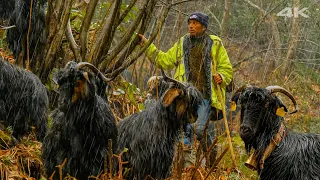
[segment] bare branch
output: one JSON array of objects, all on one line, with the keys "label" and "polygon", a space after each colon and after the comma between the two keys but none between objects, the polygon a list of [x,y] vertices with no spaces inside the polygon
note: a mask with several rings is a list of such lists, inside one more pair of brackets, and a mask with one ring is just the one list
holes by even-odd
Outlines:
[{"label": "bare branch", "polygon": [[[52,41],[48,41],[49,43],[46,49],[47,51],[45,56],[45,60],[43,65],[41,65],[45,67],[41,67],[40,78],[45,82],[53,65],[53,61],[57,51],[60,46],[63,35],[65,32],[66,28],[69,18],[73,1],[71,0],[65,0],[63,4],[58,8],[62,8],[61,12],[61,16],[56,16],[56,15],[53,11],[53,17],[49,23],[52,28],[50,32],[49,33],[52,37]],[[56,32],[54,35],[52,31]]]},{"label": "bare branch", "polygon": [[221,25],[221,24],[217,18],[211,10],[207,7],[206,8],[206,9],[212,16],[219,26],[220,30],[222,26]]},{"label": "bare branch", "polygon": [[[74,5],[74,9],[75,7],[76,9],[81,7],[85,5],[86,2],[87,4],[87,2],[83,0],[84,1],[78,2]],[[89,1],[89,3],[90,3],[90,2]]]},{"label": "bare branch", "polygon": [[165,7],[161,17],[158,22],[157,26],[152,33],[151,37],[146,45],[145,45],[136,53],[127,59],[126,63],[125,63],[119,68],[112,72],[110,77],[114,78],[118,75],[124,70],[135,62],[145,51],[148,47],[154,40],[157,37],[158,33],[162,27],[165,20],[167,16],[171,6],[166,6],[166,9]]},{"label": "bare branch", "polygon": [[181,11],[182,10],[177,9],[173,7],[171,9],[186,16],[190,15],[186,13]]},{"label": "bare branch", "polygon": [[107,54],[113,38],[114,33],[116,29],[118,23],[118,19],[120,14],[121,1],[117,0],[113,2],[109,16],[106,17],[103,27],[101,31],[100,36],[97,40],[90,55],[89,59],[94,65],[98,65],[98,61],[97,60],[101,58],[103,54]]},{"label": "bare branch", "polygon": [[48,36],[47,41],[48,43],[52,42],[52,40],[56,33],[58,28],[57,29],[56,25],[59,21],[58,20],[60,19],[61,15],[61,13],[59,14],[56,12],[61,12],[63,5],[62,0],[57,0],[53,2],[53,0],[49,0],[48,3],[48,9],[46,17],[46,21],[47,25],[46,28],[46,32],[48,32]]},{"label": "bare branch", "polygon": [[109,15],[115,1],[116,0],[112,0],[110,3],[110,6],[106,12],[106,14],[102,24],[101,25],[102,29],[101,29],[99,34],[91,50],[88,60],[88,62],[92,62],[94,58],[98,57],[97,56],[96,54],[100,47],[102,43],[103,38],[106,33],[105,32],[109,29],[108,25],[109,26],[108,22],[111,23],[110,21],[107,21]]},{"label": "bare branch", "polygon": [[260,7],[256,5],[249,0],[242,0],[246,2],[253,7],[257,9],[265,15],[266,13],[266,11]]},{"label": "bare branch", "polygon": [[30,3],[29,18],[29,24],[27,34],[27,44],[26,48],[27,54],[26,69],[29,70],[30,70],[30,53],[29,55],[30,40],[29,42],[31,28],[32,18],[33,4],[33,0],[31,0]]},{"label": "bare branch", "polygon": [[6,30],[16,27],[16,25],[8,26],[4,26],[0,25],[0,29],[5,30]]},{"label": "bare branch", "polygon": [[119,23],[120,24],[126,16],[131,10],[132,8],[135,4],[137,0],[132,0],[128,7],[126,8],[124,12],[120,15],[119,20],[118,24]]},{"label": "bare branch", "polygon": [[[132,53],[135,48],[138,44],[140,40],[141,39],[137,36],[136,36],[130,45],[124,50],[123,51],[116,63],[115,63],[113,67],[109,68],[106,72],[108,73],[115,69],[119,68],[123,63],[127,57],[127,55]],[[148,7],[145,14],[144,15],[141,19],[142,19],[140,28],[138,31],[138,33],[143,34],[145,31],[150,21],[151,15],[153,11],[155,6],[156,0],[150,0],[148,4]],[[104,63],[102,65],[102,71],[105,71],[107,63],[105,60]]]},{"label": "bare branch", "polygon": [[224,8],[223,17],[221,23],[221,27],[220,31],[221,29],[220,36],[222,37],[226,37],[228,32],[228,29],[227,22],[229,19],[230,15],[230,11],[231,1],[229,0],[225,0],[225,4]]},{"label": "bare branch", "polygon": [[80,38],[81,52],[81,56],[83,60],[86,59],[87,49],[87,39],[88,33],[90,26],[90,24],[92,20],[95,8],[96,8],[98,0],[91,0],[88,5],[86,10],[86,14],[82,22],[82,23],[80,31]]},{"label": "bare branch", "polygon": [[[291,60],[292,60],[294,56],[297,46],[298,42],[299,28],[299,24],[298,17],[292,17],[291,20],[291,28],[290,37],[288,45],[288,50],[286,56],[286,58],[289,62],[288,64],[286,64],[287,71],[290,66],[290,61]],[[295,7],[300,7],[300,0],[293,0],[294,6]],[[294,10],[293,13],[295,13]]]},{"label": "bare branch", "polygon": [[80,56],[79,47],[78,45],[77,45],[73,36],[71,27],[70,23],[70,19],[68,19],[66,30],[65,34],[66,34],[67,39],[69,42],[70,43],[70,47],[72,51],[77,62],[83,61],[82,60]]},{"label": "bare branch", "polygon": [[140,9],[139,13],[137,16],[135,20],[130,27],[124,36],[118,44],[114,47],[112,52],[111,52],[107,55],[104,56],[100,59],[105,59],[104,61],[106,62],[102,63],[102,68],[104,69],[108,62],[109,64],[110,60],[114,59],[117,54],[119,54],[119,52],[121,52],[132,36],[134,32],[134,31],[138,26],[141,20],[143,15],[144,15],[147,8],[148,2],[149,1],[144,1],[145,3],[142,7],[144,8]]},{"label": "bare branch", "polygon": [[306,42],[308,42],[312,44],[318,46],[316,47],[320,47],[320,44],[317,43],[311,40],[307,39],[306,38]]},{"label": "bare branch", "polygon": [[181,0],[180,2],[172,3],[171,6],[179,5],[180,4],[192,1],[196,1],[194,0]]},{"label": "bare branch", "polygon": [[[281,47],[281,43],[279,31],[277,25],[277,23],[274,18],[269,14],[276,8],[272,8],[272,10],[268,12],[263,9],[260,7],[254,4],[249,0],[243,0],[253,7],[259,10],[263,15],[263,16],[257,24],[255,22],[255,25],[258,25],[254,28],[257,28],[260,23],[262,23],[266,17],[270,21],[271,31],[274,40],[275,46],[275,50],[276,48],[275,55],[280,57],[281,53],[278,49],[282,48]],[[273,67],[277,67],[278,65],[278,63],[275,59]],[[277,4],[276,7],[277,7],[283,2],[281,2]]]}]

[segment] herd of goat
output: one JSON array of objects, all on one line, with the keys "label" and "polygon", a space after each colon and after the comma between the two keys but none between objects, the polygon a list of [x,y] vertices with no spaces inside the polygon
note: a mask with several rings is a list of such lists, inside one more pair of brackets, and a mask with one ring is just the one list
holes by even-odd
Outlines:
[{"label": "herd of goat", "polygon": [[[150,177],[157,179],[164,179],[170,177],[175,148],[179,135],[179,130],[186,126],[191,116],[197,116],[197,107],[203,100],[200,92],[191,84],[177,81],[166,76],[153,78],[152,89],[158,91],[159,99],[143,111],[133,114],[117,123],[110,107],[106,92],[106,88],[110,80],[91,64],[86,62],[78,63],[72,61],[68,63],[55,74],[52,80],[57,86],[58,104],[52,115],[52,126],[48,128],[48,91],[36,75],[17,66],[8,63],[0,56],[0,118],[2,127],[12,127],[12,136],[18,140],[35,127],[37,140],[42,141],[42,161],[47,176],[56,179],[61,179],[57,165],[64,164],[62,174],[63,178],[68,174],[78,179],[87,179],[91,176],[97,176],[106,170],[105,163],[112,154],[121,154],[127,147],[128,151],[122,155],[123,167],[130,171],[118,173],[126,173],[126,179],[143,179]],[[297,111],[298,107],[293,95],[283,88],[278,86],[272,86],[265,88],[246,86],[237,90],[230,99],[240,105],[240,135],[245,144],[246,151],[251,155],[247,165],[258,171],[259,179],[295,179],[300,180],[320,179],[320,134],[296,133],[289,131],[285,126],[282,110],[287,111],[286,106],[275,93],[281,93],[289,97],[295,106],[293,113]],[[28,23],[21,19],[27,11],[23,0],[0,0],[0,19],[6,19],[17,26],[7,31],[7,39],[9,47],[17,59],[24,46],[17,46],[25,37],[17,38],[17,34],[21,35],[25,34]],[[44,21],[40,19],[33,24],[36,32]],[[119,171],[117,162],[114,157],[114,171]],[[31,43],[39,44],[31,35]],[[39,9],[34,14],[42,14],[43,10]],[[45,1],[33,1],[38,3],[42,6]],[[36,37],[38,33],[30,33]]]},{"label": "herd of goat", "polygon": [[[170,175],[170,169],[174,154],[174,149],[179,133],[180,128],[187,123],[188,116],[196,115],[196,106],[201,103],[202,99],[201,93],[192,85],[182,83],[165,76],[162,80],[167,86],[161,98],[151,107],[141,112],[132,115],[122,120],[117,124],[108,102],[105,89],[110,79],[106,78],[98,69],[91,64],[86,62],[78,63],[72,61],[68,63],[54,75],[52,80],[57,84],[58,104],[52,115],[52,125],[48,132],[46,113],[47,113],[48,99],[46,88],[34,74],[0,59],[1,77],[0,91],[1,95],[1,112],[0,116],[6,126],[13,126],[13,136],[18,139],[27,133],[31,126],[35,126],[38,139],[42,142],[42,155],[43,165],[49,177],[54,171],[60,172],[56,166],[66,161],[62,170],[63,177],[68,174],[79,179],[87,179],[91,175],[97,175],[104,170],[104,163],[109,150],[108,140],[112,140],[112,154],[120,154],[126,147],[130,150],[124,154],[123,161],[130,162],[125,166],[131,169],[127,177],[141,179],[147,176],[163,179]],[[60,173],[55,173],[52,179],[59,179]],[[22,81],[14,81],[20,79]],[[18,97],[22,99],[14,99]]]},{"label": "herd of goat", "polygon": [[[58,106],[52,115],[52,126],[48,131],[47,122],[48,92],[37,76],[0,58],[0,117],[4,126],[13,126],[13,136],[18,139],[25,135],[33,125],[36,129],[36,136],[42,143],[42,156],[43,164],[48,176],[54,172],[59,172],[58,165],[66,161],[62,170],[63,176],[70,175],[79,179],[87,179],[92,175],[97,175],[105,170],[104,165],[107,154],[112,151],[112,154],[120,154],[126,147],[129,151],[123,154],[122,161],[129,162],[123,166],[131,170],[125,176],[129,179],[143,179],[148,176],[158,179],[164,179],[170,176],[175,147],[179,134],[180,128],[185,126],[190,116],[196,116],[196,110],[202,99],[201,93],[191,84],[177,81],[164,75],[156,79],[155,88],[159,90],[159,99],[150,107],[140,112],[133,114],[117,123],[109,105],[105,90],[110,79],[106,78],[98,69],[91,64],[86,62],[78,63],[72,61],[68,63],[54,75],[52,80],[57,84]],[[259,172],[260,179],[320,179],[320,135],[312,134],[295,133],[286,129],[280,110],[287,111],[286,107],[275,93],[280,92],[290,98],[295,106],[295,112],[299,109],[293,96],[284,88],[277,86],[262,88],[247,86],[240,89],[233,94],[232,101],[240,104],[240,135],[244,142],[247,151],[254,150],[252,166]],[[55,173],[52,179],[59,179],[59,173]],[[109,146],[108,140],[112,141],[112,150]]]}]

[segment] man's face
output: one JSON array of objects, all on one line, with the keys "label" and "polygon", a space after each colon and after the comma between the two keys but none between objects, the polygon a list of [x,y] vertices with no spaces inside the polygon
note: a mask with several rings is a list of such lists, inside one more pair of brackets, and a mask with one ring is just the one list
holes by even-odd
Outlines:
[{"label": "man's face", "polygon": [[201,24],[201,23],[196,20],[192,20],[192,19],[188,21],[188,29],[191,36],[198,36],[203,34],[206,29],[206,27]]}]

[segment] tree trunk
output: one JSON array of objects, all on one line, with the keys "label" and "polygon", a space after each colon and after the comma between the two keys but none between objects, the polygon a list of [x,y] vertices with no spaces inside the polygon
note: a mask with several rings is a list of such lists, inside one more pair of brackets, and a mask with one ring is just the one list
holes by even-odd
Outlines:
[{"label": "tree trunk", "polygon": [[54,59],[59,48],[60,47],[62,38],[65,33],[70,14],[73,1],[74,0],[69,0],[61,1],[58,0],[54,2],[51,2],[52,12],[50,8],[50,11],[49,18],[47,15],[47,20],[49,20],[48,25],[49,25],[48,30],[48,39],[46,49],[45,61],[43,62],[41,66],[40,77],[42,81],[42,82],[46,82],[47,79],[50,72],[54,65]]},{"label": "tree trunk", "polygon": [[224,10],[223,14],[223,18],[221,22],[221,29],[220,33],[221,31],[220,36],[223,37],[227,37],[228,33],[228,26],[227,26],[230,15],[231,0],[225,0]]},{"label": "tree trunk", "polygon": [[272,34],[274,42],[275,50],[275,55],[273,67],[274,69],[278,67],[280,63],[279,64],[279,59],[282,59],[280,58],[281,56],[281,41],[279,32],[278,28],[277,23],[274,16],[269,17],[271,18],[271,24]]},{"label": "tree trunk", "polygon": [[[290,37],[288,45],[288,48],[286,56],[286,60],[283,64],[282,71],[282,73],[286,75],[290,73],[291,72],[293,67],[292,65],[292,61],[294,57],[297,46],[299,33],[299,25],[298,20],[299,14],[294,14],[296,13],[294,9],[292,9],[292,16],[293,14],[291,21],[291,30]],[[299,9],[300,5],[300,0],[293,0],[293,8],[295,8]]]},{"label": "tree trunk", "polygon": [[281,43],[280,36],[276,20],[275,20],[274,16],[271,15],[265,11],[265,10],[258,6],[254,4],[249,0],[243,0],[253,7],[257,9],[261,12],[263,16],[261,20],[262,21],[264,21],[264,19],[268,19],[270,21],[271,31],[272,36],[274,41],[275,55],[276,58],[275,58],[273,66],[275,66],[272,68],[277,68],[279,64],[277,60],[280,56],[281,58],[281,50],[280,52],[281,47]]}]

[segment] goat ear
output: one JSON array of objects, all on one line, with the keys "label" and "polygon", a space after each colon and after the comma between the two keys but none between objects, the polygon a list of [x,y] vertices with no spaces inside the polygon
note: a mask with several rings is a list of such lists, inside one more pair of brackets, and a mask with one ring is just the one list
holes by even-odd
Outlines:
[{"label": "goat ear", "polygon": [[231,99],[231,104],[232,102],[231,107],[231,111],[235,111],[236,109],[236,105],[240,96],[243,91],[244,91],[249,87],[251,87],[251,85],[244,85],[238,89],[234,94]]},{"label": "goat ear", "polygon": [[78,79],[80,80],[77,80],[74,87],[74,91],[72,97],[72,103],[74,103],[79,99],[86,99],[88,95],[87,89],[87,87],[88,89],[86,80],[82,79]]},{"label": "goat ear", "polygon": [[236,111],[236,102],[235,101],[231,101],[231,111]]},{"label": "goat ear", "polygon": [[174,89],[170,89],[166,91],[163,97],[162,104],[163,102],[164,107],[168,107],[175,99],[177,97],[182,93],[182,90],[181,89],[173,88]]},{"label": "goat ear", "polygon": [[231,111],[235,111],[236,109],[238,100],[241,94],[241,92],[237,92],[237,93],[233,95],[230,101],[231,101]]}]

